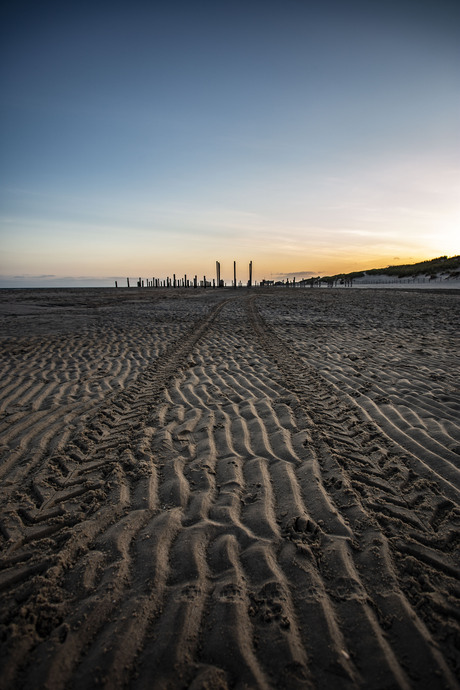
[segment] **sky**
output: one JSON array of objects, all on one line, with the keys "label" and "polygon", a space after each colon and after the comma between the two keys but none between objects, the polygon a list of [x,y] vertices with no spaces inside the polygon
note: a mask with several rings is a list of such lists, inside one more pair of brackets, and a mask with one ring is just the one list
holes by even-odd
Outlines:
[{"label": "sky", "polygon": [[460,3],[456,0],[410,0],[362,2],[348,0],[187,1],[33,2],[12,1],[0,9],[0,95],[0,286],[107,285],[127,277],[214,276],[216,259],[220,261],[222,277],[230,282],[236,259],[239,279],[247,280],[247,264],[253,260],[255,279],[332,274],[460,254]]}]

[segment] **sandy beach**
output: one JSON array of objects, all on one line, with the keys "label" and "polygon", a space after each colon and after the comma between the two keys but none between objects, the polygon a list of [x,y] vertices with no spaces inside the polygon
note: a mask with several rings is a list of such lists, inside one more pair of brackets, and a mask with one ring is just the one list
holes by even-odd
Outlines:
[{"label": "sandy beach", "polygon": [[222,690],[233,689],[460,688],[460,402],[459,379],[460,290],[248,289],[105,289],[0,290],[0,545],[0,687],[5,690],[98,688]]}]

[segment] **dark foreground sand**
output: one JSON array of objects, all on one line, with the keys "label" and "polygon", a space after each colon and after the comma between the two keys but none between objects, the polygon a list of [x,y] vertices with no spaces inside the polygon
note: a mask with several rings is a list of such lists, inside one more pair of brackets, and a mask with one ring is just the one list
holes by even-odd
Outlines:
[{"label": "dark foreground sand", "polygon": [[457,688],[460,669],[460,410],[458,345],[460,293],[346,290],[253,291],[249,290],[17,290],[0,292],[0,453],[0,580],[1,688],[128,688],[132,689],[319,688],[324,689]]}]

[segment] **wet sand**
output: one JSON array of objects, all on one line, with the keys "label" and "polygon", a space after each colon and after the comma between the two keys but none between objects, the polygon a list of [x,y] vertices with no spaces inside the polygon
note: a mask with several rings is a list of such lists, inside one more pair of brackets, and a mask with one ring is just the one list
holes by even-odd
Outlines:
[{"label": "wet sand", "polygon": [[460,672],[460,413],[459,372],[460,292],[386,290],[236,290],[0,290],[0,479],[0,572],[1,688],[173,688],[370,688],[457,688]]}]

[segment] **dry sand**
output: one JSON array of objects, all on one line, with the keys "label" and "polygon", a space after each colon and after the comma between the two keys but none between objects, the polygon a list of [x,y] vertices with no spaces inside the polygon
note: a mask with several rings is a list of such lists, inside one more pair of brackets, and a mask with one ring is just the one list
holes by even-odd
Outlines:
[{"label": "dry sand", "polygon": [[314,688],[457,688],[460,668],[460,532],[460,399],[457,376],[460,293],[334,290],[259,290],[1,290],[0,419],[1,438],[0,687],[11,689],[131,688],[136,689]]}]

